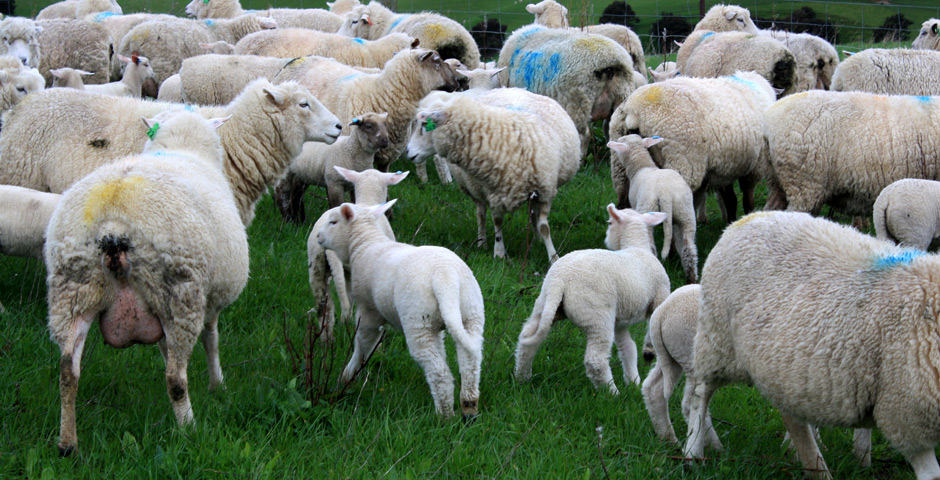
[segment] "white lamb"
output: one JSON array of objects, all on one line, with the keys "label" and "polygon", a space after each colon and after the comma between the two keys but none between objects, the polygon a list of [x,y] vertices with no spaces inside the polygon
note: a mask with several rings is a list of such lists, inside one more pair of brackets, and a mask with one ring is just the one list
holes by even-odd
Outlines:
[{"label": "white lamb", "polygon": [[[606,144],[612,151],[611,159],[613,172],[615,163],[619,163],[619,167],[629,179],[628,196],[630,205],[636,210],[642,212],[652,211],[666,213],[661,257],[664,261],[669,255],[671,244],[675,243],[685,274],[686,283],[696,283],[698,279],[698,263],[697,250],[695,242],[696,222],[692,191],[679,173],[671,169],[661,169],[656,166],[648,151],[650,147],[662,141],[662,137],[643,138],[638,135],[628,135]],[[625,186],[615,185],[615,190],[622,190]],[[651,238],[650,242],[655,255],[655,247]]]},{"label": "white lamb", "polygon": [[77,89],[84,90],[84,82],[82,77],[93,75],[93,72],[87,72],[83,70],[79,70],[66,67],[49,70],[53,77],[52,87]]},{"label": "white lamb", "polygon": [[361,4],[358,0],[336,0],[332,2],[327,2],[327,5],[330,12],[340,15],[347,13],[357,6]]},{"label": "white lamb", "polygon": [[922,23],[923,24],[918,36],[912,43],[912,48],[919,49],[940,50],[940,36],[938,36],[938,32],[940,32],[940,19],[932,18]]},{"label": "white lamb", "polygon": [[210,390],[215,390],[223,380],[218,353],[218,313],[237,298],[248,279],[248,242],[230,187],[222,172],[223,148],[211,122],[199,115],[181,110],[157,115],[134,133],[152,137],[142,153],[100,168],[77,183],[63,195],[50,220],[44,254],[48,271],[49,331],[60,350],[61,429],[58,450],[65,456],[77,449],[76,406],[81,357],[89,329],[99,317],[102,336],[109,345],[122,348],[138,343],[159,343],[166,367],[167,389],[178,425],[192,424],[193,414],[188,393],[187,368],[194,344],[200,336],[207,355]]},{"label": "white lamb", "polygon": [[475,96],[457,95],[433,112],[419,112],[417,125],[408,144],[408,157],[415,161],[421,161],[436,153],[444,157],[455,167],[454,176],[477,205],[478,245],[486,245],[486,209],[491,207],[495,232],[494,257],[505,258],[502,228],[503,216],[527,202],[531,224],[542,238],[550,262],[554,262],[558,257],[551,239],[548,215],[558,188],[573,177],[580,165],[579,140],[574,124],[555,100],[520,89],[500,88]]},{"label": "white lamb", "polygon": [[874,203],[873,222],[877,238],[896,243],[901,246],[915,248],[926,251],[934,239],[940,238],[940,182],[931,180],[903,179],[891,183],[880,192]]},{"label": "white lamb", "polygon": [[533,23],[545,26],[551,28],[569,28],[568,9],[559,3],[553,0],[543,0],[535,4],[529,4],[525,7],[527,12],[533,14],[535,18]]},{"label": "white lamb", "polygon": [[185,103],[182,96],[181,81],[180,74],[174,74],[169,77],[160,84],[157,99],[158,101],[176,103]]},{"label": "white lamb", "polygon": [[380,338],[382,325],[386,324],[403,331],[410,354],[424,369],[437,413],[446,418],[454,415],[453,377],[447,363],[443,334],[445,330],[454,338],[461,380],[460,405],[464,418],[478,414],[479,386],[484,324],[484,303],[480,288],[469,267],[453,251],[437,246],[414,246],[389,240],[379,227],[378,218],[394,204],[394,200],[371,208],[346,204],[331,210],[327,224],[317,235],[320,245],[336,252],[339,258],[350,265],[353,297],[357,305],[358,324],[353,355],[343,371],[340,381],[350,381],[361,368]]},{"label": "white lamb", "polygon": [[604,244],[611,250],[594,249],[575,251],[564,256],[554,263],[546,275],[532,314],[521,329],[516,351],[515,379],[528,382],[532,375],[532,362],[539,347],[548,336],[553,322],[567,318],[583,332],[587,341],[584,363],[587,375],[596,389],[607,387],[612,394],[619,394],[610,368],[609,359],[612,344],[616,343],[622,365],[625,382],[639,385],[640,381],[637,365],[637,349],[627,327],[648,319],[653,310],[668,297],[670,288],[668,275],[651,251],[650,228],[664,221],[665,214],[655,212],[640,214],[630,209],[618,210],[611,204],[606,207],[610,217]]},{"label": "white lamb", "polygon": [[[111,97],[70,89],[51,89],[33,94],[8,113],[8,123],[0,137],[0,184],[14,184],[43,191],[62,192],[96,168],[142,148],[146,139],[134,134],[132,125],[142,116],[150,117],[178,105],[120,97]],[[276,86],[263,79],[251,83],[229,106],[198,108],[198,112],[207,116],[234,115],[218,132],[226,152],[224,170],[232,186],[243,222],[249,226],[254,216],[254,206],[264,192],[285,174],[291,160],[300,152],[305,141],[323,141],[331,143],[339,136],[341,126],[336,117],[327,110],[302,86],[290,82]]]},{"label": "white lamb", "polygon": [[44,89],[45,81],[37,69],[25,66],[15,57],[8,55],[0,55],[0,116],[0,123],[5,120],[6,113],[16,104],[32,92],[36,92]]},{"label": "white lamb", "polygon": [[118,54],[118,59],[127,65],[121,81],[98,85],[85,85],[84,90],[95,93],[116,96],[123,96],[135,98],[140,98],[142,95],[142,88],[145,80],[154,78],[154,72],[150,65],[149,59],[143,56],[133,55],[129,58],[122,55]]},{"label": "white lamb", "polygon": [[54,209],[62,195],[36,191],[16,186],[0,185],[0,250],[0,254],[35,258],[42,259],[42,254],[46,227]]},{"label": "white lamb", "polygon": [[804,468],[818,478],[831,478],[808,425],[875,428],[911,463],[919,480],[940,478],[935,449],[940,436],[937,430],[939,394],[935,388],[940,363],[933,353],[940,338],[935,328],[940,302],[939,257],[895,246],[833,222],[796,212],[760,212],[744,218],[727,228],[709,255],[702,272],[703,308],[694,342],[693,374],[697,383],[690,404],[688,440],[684,456],[701,458],[706,434],[702,418],[716,389],[733,382],[752,383],[780,413]]},{"label": "white lamb", "polygon": [[676,62],[668,61],[659,64],[655,69],[647,67],[647,70],[654,83],[666,81],[680,75]]},{"label": "white lamb", "polygon": [[[332,279],[340,305],[340,319],[345,322],[352,321],[352,310],[348,292],[351,291],[348,267],[332,250],[325,250],[317,240],[318,233],[329,221],[330,211],[326,211],[317,221],[312,229],[307,242],[309,281],[316,304],[315,308],[324,327],[323,340],[330,343],[334,338],[333,331],[335,319],[335,307],[330,296],[329,284]],[[336,166],[335,170],[346,180],[353,184],[356,205],[369,206],[377,205],[386,201],[388,186],[397,184],[407,177],[408,172],[386,173],[373,169],[369,169],[359,172]],[[395,236],[387,219],[379,217],[377,221],[381,230],[391,240],[395,241]]]},{"label": "white lamb", "polygon": [[182,61],[179,73],[180,83],[180,95],[183,102],[202,105],[224,105],[232,101],[245,86],[259,78],[274,79],[277,74],[289,61],[281,58],[244,55],[205,54],[188,58]]},{"label": "white lamb", "polygon": [[286,58],[291,59],[308,55],[314,55],[333,58],[347,65],[374,68],[381,68],[398,52],[405,49],[417,47],[418,43],[413,37],[399,33],[386,35],[374,41],[370,41],[337,34],[297,28],[279,28],[258,32],[245,36],[236,44],[234,53],[238,55],[253,55]]},{"label": "white lamb", "polygon": [[[270,8],[256,12],[265,14],[276,20],[280,28],[304,28],[333,33],[338,31],[343,22],[343,17],[336,13],[321,9],[303,8],[298,9],[292,8]],[[231,19],[254,11],[247,11],[242,8],[238,0],[193,0],[185,7],[185,11],[188,16],[201,20],[212,19]]]}]

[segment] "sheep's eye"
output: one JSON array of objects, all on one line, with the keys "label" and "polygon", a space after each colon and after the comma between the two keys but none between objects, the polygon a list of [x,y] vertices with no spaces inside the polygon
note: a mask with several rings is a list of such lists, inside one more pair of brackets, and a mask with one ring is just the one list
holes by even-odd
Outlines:
[{"label": "sheep's eye", "polygon": [[359,20],[353,20],[350,22],[354,25],[357,24]]},{"label": "sheep's eye", "polygon": [[304,101],[299,104],[300,109],[301,108],[309,108],[309,103],[306,101]]},{"label": "sheep's eye", "polygon": [[17,87],[16,90],[20,93],[24,94],[28,93],[26,88],[24,87]]},{"label": "sheep's eye", "polygon": [[335,220],[331,220],[329,223],[329,225],[334,225],[338,222]]},{"label": "sheep's eye", "polygon": [[4,43],[8,43],[8,37],[4,36],[2,39]]}]

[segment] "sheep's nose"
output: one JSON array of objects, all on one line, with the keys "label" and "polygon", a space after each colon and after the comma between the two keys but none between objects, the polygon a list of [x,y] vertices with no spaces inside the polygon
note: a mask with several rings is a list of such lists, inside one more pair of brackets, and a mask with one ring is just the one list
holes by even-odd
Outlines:
[{"label": "sheep's nose", "polygon": [[338,130],[342,130],[343,127],[341,123],[336,123],[335,126]]},{"label": "sheep's nose", "polygon": [[28,59],[25,57],[19,57],[19,58],[21,62],[24,66],[28,64],[27,63]]}]

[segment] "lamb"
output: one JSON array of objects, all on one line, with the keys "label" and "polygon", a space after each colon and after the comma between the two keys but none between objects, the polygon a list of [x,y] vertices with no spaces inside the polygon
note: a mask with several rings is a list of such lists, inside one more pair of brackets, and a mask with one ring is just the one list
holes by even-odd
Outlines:
[{"label": "lamb", "polygon": [[754,34],[759,34],[759,30],[750,18],[750,14],[748,10],[740,6],[717,4],[710,8],[703,18],[694,26],[694,31],[704,30],[716,32],[739,31]]},{"label": "lamb", "polygon": [[[391,163],[399,158],[407,144],[410,126],[420,100],[432,91],[440,88],[454,90],[458,85],[456,73],[445,64],[439,55],[432,51],[420,48],[398,52],[380,72],[370,74],[328,58],[318,57],[305,57],[289,62],[277,76],[273,82],[293,80],[307,87],[329,110],[333,112],[346,124],[362,112],[388,112],[386,123],[389,134],[389,146],[375,154],[375,168],[386,172]],[[293,221],[302,221],[301,212],[281,212],[287,219]],[[347,134],[351,127],[346,126]]]},{"label": "lamb", "polygon": [[327,2],[327,4],[329,11],[335,14],[342,15],[350,11],[361,4],[358,0],[336,0],[332,2]]},{"label": "lamb", "polygon": [[58,446],[60,454],[69,455],[77,449],[76,404],[81,357],[89,329],[98,316],[103,339],[110,345],[121,349],[137,343],[158,343],[166,365],[166,384],[177,422],[181,427],[194,421],[188,393],[187,365],[198,336],[207,352],[210,391],[217,389],[223,380],[218,353],[218,319],[220,311],[237,298],[248,280],[248,242],[231,189],[222,172],[223,148],[214,128],[223,120],[210,121],[197,114],[179,110],[143,120],[146,127],[136,129],[137,136],[151,135],[142,153],[100,168],[74,185],[60,200],[49,223],[44,256],[48,270],[49,333],[60,349],[61,430]]},{"label": "lamb", "polygon": [[376,40],[383,36],[393,33],[404,33],[419,40],[422,47],[436,51],[444,59],[455,58],[467,67],[472,69],[480,66],[479,48],[471,35],[460,23],[436,13],[426,12],[415,14],[396,14],[377,1],[373,1],[366,5],[361,5],[352,9],[345,17],[343,24],[338,31],[338,34],[370,40]]},{"label": "lamb", "polygon": [[[348,264],[344,264],[333,250],[325,250],[317,240],[318,233],[329,222],[329,209],[317,220],[308,238],[307,248],[308,254],[309,281],[314,298],[317,302],[316,310],[319,314],[323,328],[323,340],[328,343],[334,340],[335,307],[330,297],[329,285],[331,278],[335,286],[340,305],[341,321],[348,322],[352,320],[352,311],[348,293],[351,289],[348,271]],[[353,184],[357,205],[368,206],[378,205],[387,199],[387,186],[398,184],[407,176],[409,172],[386,173],[373,169],[369,169],[359,172],[336,166],[333,168],[346,180]],[[395,236],[386,218],[376,218],[380,228],[390,240],[395,241]]]},{"label": "lamb", "polygon": [[923,23],[918,37],[913,41],[912,46],[913,49],[917,49],[940,50],[940,36],[938,36],[938,32],[940,32],[940,20],[932,18]]},{"label": "lamb", "polygon": [[160,84],[157,99],[158,101],[176,103],[185,103],[182,97],[181,82],[180,74],[177,73],[169,77]]},{"label": "lamb", "polygon": [[832,89],[838,91],[857,91],[888,95],[912,95],[921,96],[940,95],[940,52],[932,50],[888,49],[866,49],[847,58],[836,68],[832,81]]},{"label": "lamb", "polygon": [[[662,137],[643,138],[638,135],[627,135],[607,144],[612,151],[611,160],[612,177],[616,180],[614,172],[616,166],[629,180],[628,192],[629,204],[636,210],[642,212],[656,211],[666,213],[661,259],[665,260],[669,254],[671,243],[675,242],[685,274],[686,283],[696,283],[698,279],[698,259],[695,241],[696,223],[692,191],[679,173],[671,169],[659,169],[653,161],[647,149],[662,141]],[[615,189],[620,195],[626,186],[614,184]]]},{"label": "lamb", "polygon": [[16,186],[0,185],[0,213],[0,254],[36,258],[41,260],[46,228],[53,211],[57,204],[61,195],[37,191]]},{"label": "lamb", "polygon": [[[0,137],[0,183],[59,193],[98,167],[141,149],[145,140],[134,134],[131,126],[139,116],[151,117],[176,105],[121,97],[113,97],[66,89],[52,89],[30,95],[8,113],[8,123]],[[263,79],[253,82],[227,107],[199,108],[198,112],[208,116],[234,115],[218,132],[226,152],[224,170],[233,190],[242,220],[247,227],[254,217],[254,206],[264,192],[285,174],[291,160],[300,152],[304,141],[334,142],[341,130],[338,119],[327,110],[303,87],[292,82],[275,86]]]},{"label": "lamb", "polygon": [[148,21],[135,26],[123,37],[116,49],[121,54],[128,55],[134,52],[151,58],[156,80],[158,84],[171,75],[179,72],[183,59],[204,53],[198,44],[221,40],[234,44],[245,35],[262,30],[275,28],[279,25],[274,19],[247,14],[231,19],[198,20],[178,19],[171,21]]},{"label": "lamb", "polygon": [[0,21],[0,55],[10,55],[19,59],[23,65],[33,68],[38,68],[40,64],[39,34],[43,29],[32,20],[27,18],[9,16]]},{"label": "lamb", "polygon": [[91,92],[116,96],[125,96],[135,98],[141,97],[143,84],[146,79],[154,78],[154,72],[150,65],[149,59],[143,56],[133,55],[129,58],[119,54],[118,59],[127,65],[122,80],[118,82],[113,82],[101,85],[88,85],[84,89]]},{"label": "lamb", "polygon": [[690,34],[680,48],[677,57],[678,68],[682,75],[694,77],[709,78],[733,74],[738,71],[750,71],[757,72],[771,83],[773,87],[781,91],[781,97],[794,92],[797,84],[797,69],[795,56],[782,43],[767,35],[756,35],[745,32],[714,32],[698,30]]},{"label": "lamb", "polygon": [[116,14],[122,14],[123,12],[119,4],[114,0],[64,0],[51,4],[39,11],[35,18],[36,20],[63,19],[82,19],[89,15],[105,12]]},{"label": "lamb", "polygon": [[[329,207],[335,207],[344,202],[344,192],[351,190],[342,176],[333,166],[337,166],[358,172],[373,168],[374,157],[377,151],[388,146],[389,139],[386,125],[387,113],[367,112],[354,119],[349,125],[356,127],[350,135],[342,136],[332,145],[315,142],[306,142],[301,153],[292,160],[289,174],[284,182],[296,182],[291,188],[300,190],[302,200],[302,194],[308,185],[326,186]],[[297,205],[281,206],[282,209],[303,209],[303,202]],[[274,195],[275,199],[290,198],[276,191]],[[352,202],[356,202],[354,194]]]},{"label": "lamb", "polygon": [[43,90],[45,83],[43,77],[36,69],[25,66],[16,58],[9,55],[0,55],[0,116],[0,125],[5,120],[7,111],[30,93]]},{"label": "lamb", "polygon": [[817,478],[831,478],[808,424],[863,428],[876,427],[912,465],[919,480],[940,477],[934,450],[938,441],[935,385],[938,362],[930,354],[938,339],[934,326],[940,288],[936,275],[940,260],[937,256],[900,248],[863,234],[849,227],[797,212],[760,212],[744,218],[726,229],[706,261],[702,275],[703,306],[694,343],[693,377],[696,383],[690,403],[689,438],[684,451],[686,457],[702,457],[706,426],[701,422],[715,389],[732,382],[752,383],[781,414],[804,468],[811,469]]},{"label": "lamb", "polygon": [[553,264],[546,275],[532,314],[522,328],[516,350],[515,378],[523,383],[531,378],[533,359],[540,345],[547,337],[554,321],[567,318],[583,332],[587,340],[584,363],[587,375],[595,389],[608,388],[613,395],[620,394],[614,382],[609,363],[611,346],[615,341],[622,364],[625,382],[639,385],[640,379],[637,367],[637,349],[627,327],[645,320],[669,296],[669,279],[663,267],[651,252],[649,228],[663,222],[665,214],[652,212],[641,214],[629,209],[618,210],[611,204],[606,207],[610,217],[604,244],[611,250],[592,249],[576,251],[566,255]]},{"label": "lamb", "polygon": [[333,58],[348,65],[375,68],[381,68],[399,51],[409,48],[417,47],[418,43],[414,38],[404,34],[390,34],[374,41],[369,41],[337,34],[305,29],[287,29],[280,28],[254,33],[244,37],[235,45],[235,54],[287,58],[291,59],[308,55],[315,55]]},{"label": "lamb", "polygon": [[232,44],[223,40],[207,43],[200,43],[199,46],[205,50],[207,54],[212,54],[231,55],[235,53],[235,45]]},{"label": "lamb", "polygon": [[[813,90],[780,100],[764,112],[764,131],[769,149],[770,167],[766,174],[769,196],[765,209],[784,209],[807,212],[818,215],[824,203],[849,215],[871,217],[873,204],[879,193],[892,182],[905,178],[938,179],[937,173],[940,169],[940,140],[936,134],[937,99],[933,97],[883,96],[859,92],[832,92]],[[873,125],[877,125],[877,131],[867,134]]]},{"label": "lamb", "polygon": [[84,82],[82,77],[93,75],[93,72],[87,72],[83,70],[79,70],[66,67],[49,70],[53,77],[52,87],[68,88],[84,90]]},{"label": "lamb", "polygon": [[183,102],[204,105],[224,105],[232,101],[246,85],[259,78],[274,79],[278,72],[282,70],[289,61],[285,59],[270,57],[261,57],[250,55],[231,55],[205,54],[184,59],[179,71],[180,85],[180,96]]},{"label": "lamb", "polygon": [[38,68],[45,78],[47,88],[52,85],[52,76],[50,70],[55,68],[68,67],[95,73],[83,82],[89,84],[99,84],[109,82],[111,42],[108,32],[101,25],[79,20],[59,20],[36,21],[36,25],[42,29],[37,38],[42,53]]},{"label": "lamb", "polygon": [[[95,23],[100,25],[108,31],[111,43],[115,48],[119,45],[124,36],[128,32],[134,27],[142,23],[153,20],[175,21],[178,17],[166,14],[143,13],[125,14],[116,14],[109,12],[103,12],[93,15],[89,15],[84,18],[87,22]],[[111,57],[110,81],[115,81],[120,80],[123,74],[123,63],[118,60],[116,56],[119,52],[113,51]]]},{"label": "lamb", "polygon": [[409,351],[425,372],[437,413],[445,418],[453,416],[453,377],[447,364],[443,336],[445,330],[454,338],[461,380],[460,405],[464,418],[478,414],[479,385],[484,323],[484,304],[480,288],[469,267],[451,250],[434,246],[413,246],[389,240],[381,230],[377,219],[394,204],[394,200],[381,205],[368,208],[347,203],[330,211],[327,224],[318,234],[318,241],[322,247],[335,251],[339,258],[350,265],[353,297],[357,304],[358,326],[356,333],[354,351],[340,378],[341,383],[350,381],[361,368],[380,338],[382,324],[388,324],[404,332]]},{"label": "lamb", "polygon": [[568,28],[570,24],[568,18],[568,9],[559,3],[553,0],[543,0],[536,4],[529,4],[525,7],[527,12],[535,15],[534,24],[538,24],[551,28]]},{"label": "lamb", "polygon": [[873,222],[878,239],[893,242],[905,247],[927,251],[935,237],[940,239],[940,182],[931,180],[903,179],[891,183],[880,192],[874,203]]},{"label": "lamb", "polygon": [[674,78],[680,74],[676,62],[667,61],[661,63],[654,69],[647,67],[647,70],[654,83],[661,82]]},{"label": "lamb", "polygon": [[514,31],[502,48],[497,66],[509,68],[500,74],[501,84],[521,88],[550,97],[559,102],[573,120],[581,137],[582,155],[586,152],[588,144],[593,137],[590,125],[591,121],[608,118],[615,107],[621,103],[633,90],[633,62],[625,50],[607,37],[570,30],[552,29],[536,25],[530,25]]},{"label": "lamb", "polygon": [[779,30],[764,30],[761,35],[768,35],[784,44],[793,55],[796,62],[797,81],[794,90],[798,92],[813,89],[829,90],[835,70],[839,64],[839,57],[835,48],[826,40],[817,36],[806,33],[795,33]]},{"label": "lamb", "polygon": [[[637,89],[615,112],[611,120],[610,132],[613,138],[635,132],[646,137],[658,135],[666,140],[651,151],[654,160],[659,167],[677,170],[692,190],[697,211],[703,204],[708,187],[721,190],[725,218],[734,220],[738,201],[731,187],[736,179],[741,187],[745,213],[754,209],[753,193],[757,181],[766,174],[768,160],[763,133],[763,113],[774,101],[774,90],[764,78],[754,72],[739,72],[734,75],[715,79],[692,78],[683,76]],[[613,184],[628,185],[628,179],[612,168],[612,176],[620,176]],[[626,188],[619,191],[618,201],[624,206]]]},{"label": "lamb", "polygon": [[[321,9],[308,9],[274,8],[262,11],[275,20],[281,28],[304,28],[333,33],[338,31],[343,22],[343,16]],[[238,0],[193,0],[185,8],[186,14],[199,20],[214,19],[230,19],[254,12],[243,10]]]}]

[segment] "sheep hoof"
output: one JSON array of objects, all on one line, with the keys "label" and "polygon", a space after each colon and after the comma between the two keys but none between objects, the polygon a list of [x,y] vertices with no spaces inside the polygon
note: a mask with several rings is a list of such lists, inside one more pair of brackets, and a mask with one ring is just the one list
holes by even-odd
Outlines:
[{"label": "sheep hoof", "polygon": [[76,450],[76,445],[64,445],[60,444],[58,447],[60,457],[64,458],[72,455]]}]

